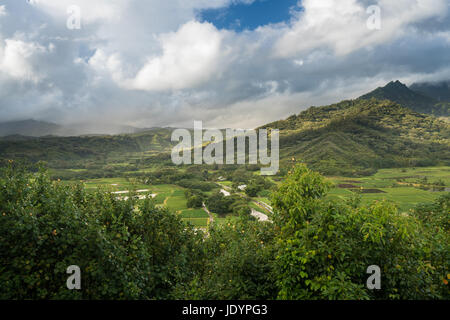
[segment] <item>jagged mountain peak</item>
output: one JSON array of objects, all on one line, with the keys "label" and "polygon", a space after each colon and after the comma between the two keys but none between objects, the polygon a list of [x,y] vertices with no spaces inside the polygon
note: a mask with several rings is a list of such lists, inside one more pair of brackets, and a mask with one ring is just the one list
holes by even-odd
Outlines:
[{"label": "jagged mountain peak", "polygon": [[390,100],[410,109],[417,112],[436,115],[437,116],[448,116],[449,110],[448,105],[439,104],[439,101],[422,93],[412,90],[398,80],[389,82],[386,86],[378,88],[358,98],[366,100],[374,98],[380,100]]}]

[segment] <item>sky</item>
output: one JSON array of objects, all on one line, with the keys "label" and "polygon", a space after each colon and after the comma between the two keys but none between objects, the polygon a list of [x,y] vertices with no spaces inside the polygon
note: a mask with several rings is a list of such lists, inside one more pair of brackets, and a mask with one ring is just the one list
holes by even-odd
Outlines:
[{"label": "sky", "polygon": [[199,10],[198,15],[200,21],[213,23],[217,29],[228,29],[240,32],[247,30],[254,30],[261,26],[271,24],[282,23],[290,20],[292,10],[300,11],[297,0],[258,0],[254,1],[236,1],[228,5],[217,8],[212,8]]},{"label": "sky", "polygon": [[299,1],[277,0],[0,0],[0,122],[25,119],[34,119],[66,124],[89,123],[96,125],[120,124],[141,127],[192,127],[194,121],[203,121],[205,127],[252,128],[296,114],[313,105],[318,106],[353,98],[396,79],[408,84],[424,81],[450,80],[450,16],[448,0],[307,0]]}]

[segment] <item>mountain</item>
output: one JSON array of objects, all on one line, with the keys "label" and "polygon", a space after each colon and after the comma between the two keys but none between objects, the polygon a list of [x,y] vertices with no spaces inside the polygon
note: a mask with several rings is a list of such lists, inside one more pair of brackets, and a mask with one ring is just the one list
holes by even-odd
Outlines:
[{"label": "mountain", "polygon": [[62,128],[61,126],[53,123],[33,120],[29,119],[31,120],[13,121],[0,123],[0,136],[16,135],[31,136],[39,136],[56,135]]},{"label": "mountain", "polygon": [[102,163],[107,159],[119,159],[127,162],[132,154],[139,154],[139,159],[143,152],[149,158],[155,157],[158,158],[162,154],[161,158],[170,159],[170,152],[172,147],[176,144],[171,141],[172,128],[161,128],[134,134],[110,135],[95,135],[63,137],[52,136],[42,137],[27,137],[16,135],[0,138],[0,160],[17,159],[26,160],[32,162],[43,161],[47,161],[51,166],[64,167],[68,164],[82,163],[88,160],[96,161]]},{"label": "mountain", "polygon": [[[397,80],[360,98],[320,107],[312,107],[287,119],[273,122],[262,127],[267,128],[280,129],[280,157],[281,167],[289,168],[293,158],[307,163],[313,169],[328,175],[347,175],[360,176],[374,173],[379,168],[444,165],[450,165],[450,124],[442,119],[412,110],[410,101],[423,104],[435,102],[435,100],[414,92]],[[150,128],[149,130],[137,133],[117,135],[97,135],[70,137],[42,137],[38,138],[18,136],[0,137],[0,159],[24,159],[34,162],[41,160],[48,161],[51,168],[94,168],[107,166],[114,170],[126,164],[161,165],[171,165],[170,152],[175,143],[171,141],[172,128]],[[386,99],[387,95],[391,99],[402,100],[403,104]]]},{"label": "mountain", "polygon": [[84,122],[85,123],[75,123],[64,126],[48,122],[29,119],[30,120],[13,121],[0,123],[0,136],[18,135],[32,137],[57,136],[69,136],[92,135],[126,134],[130,134],[148,131],[152,129],[146,129],[117,124],[108,124]]},{"label": "mountain", "polygon": [[410,89],[414,91],[430,97],[440,102],[450,102],[450,80],[445,81],[437,82],[429,82],[415,83],[410,86]]},{"label": "mountain", "polygon": [[414,111],[422,113],[431,114],[438,116],[450,116],[450,104],[443,103],[423,93],[412,90],[398,80],[388,83],[385,87],[380,87],[371,92],[360,97],[359,99],[368,99],[375,98],[379,100],[390,100],[409,108]]},{"label": "mountain", "polygon": [[118,124],[110,123],[82,122],[78,123],[73,123],[65,126],[61,131],[59,135],[62,136],[71,136],[94,135],[109,135],[128,134],[132,134],[141,131],[141,129],[136,127]]},{"label": "mountain", "polygon": [[[282,165],[288,165],[293,158],[306,162],[312,168],[328,175],[363,175],[371,173],[380,168],[417,166],[450,165],[450,125],[446,122],[432,116],[418,113],[389,100],[379,100],[373,98],[344,101],[333,105],[319,107],[312,107],[298,115],[294,115],[285,120],[277,121],[261,127],[280,129],[280,161]],[[393,86],[398,87],[397,83],[392,83],[388,88]]]}]

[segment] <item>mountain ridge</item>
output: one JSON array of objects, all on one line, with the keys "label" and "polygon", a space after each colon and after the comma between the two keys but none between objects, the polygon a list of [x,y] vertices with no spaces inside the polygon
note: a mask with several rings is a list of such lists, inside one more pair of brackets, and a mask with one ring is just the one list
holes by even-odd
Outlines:
[{"label": "mountain ridge", "polygon": [[0,122],[0,136],[16,135],[29,136],[43,136],[55,134],[57,132],[62,129],[62,126],[54,123],[42,121],[31,119],[22,120],[5,122]]},{"label": "mountain ridge", "polygon": [[280,154],[281,162],[288,163],[293,158],[303,160],[314,169],[327,174],[360,175],[367,174],[379,168],[392,167],[433,165],[450,163],[450,126],[445,122],[435,117],[413,111],[397,103],[387,100],[379,100],[373,98],[349,100],[327,106],[311,108],[284,120],[280,120],[266,125],[260,128],[280,129]]},{"label": "mountain ridge", "polygon": [[[411,85],[418,90],[413,90],[397,80],[389,82],[385,87],[379,87],[372,91],[359,97],[364,100],[375,98],[379,100],[390,100],[409,108],[414,111],[430,114],[437,116],[450,116],[450,99],[444,102],[450,96],[449,81],[435,84],[431,83],[419,83]],[[0,123],[0,137],[5,137],[11,135],[18,135],[35,137],[54,136],[68,137],[69,136],[81,136],[131,134],[161,129],[159,127],[141,128],[130,126],[113,124],[105,125],[89,123],[82,123],[67,125],[62,125],[49,122],[31,119]],[[438,96],[438,99],[425,94],[427,92]],[[309,107],[312,110],[317,107]]]},{"label": "mountain ridge", "polygon": [[139,133],[159,129],[158,127],[140,128],[131,126],[110,124],[111,125],[106,125],[87,123],[78,123],[67,125],[61,125],[50,122],[32,119],[28,119],[24,120],[10,121],[4,122],[0,122],[0,137],[5,137],[19,135],[26,137],[40,137],[53,136],[62,137],[85,136],[97,136],[114,135]]},{"label": "mountain ridge", "polygon": [[433,98],[440,102],[450,102],[450,79],[445,81],[429,82],[425,82],[413,83],[410,87],[411,90],[418,92]]},{"label": "mountain ridge", "polygon": [[450,101],[441,101],[417,91],[412,90],[398,80],[389,82],[386,86],[378,88],[357,98],[365,100],[373,98],[380,100],[390,100],[409,108],[414,111],[422,113],[431,114],[437,116],[450,116],[450,103],[445,103]]},{"label": "mountain ridge", "polygon": [[[280,129],[280,160],[282,167],[287,167],[293,158],[306,162],[311,168],[328,175],[345,175],[354,176],[370,174],[380,168],[443,165],[450,165],[450,124],[434,116],[418,112],[390,100],[381,100],[374,97],[368,97],[345,101],[321,107],[312,107],[296,115],[291,116],[284,120],[274,121],[259,128]],[[95,161],[95,159],[105,159],[114,154],[127,158],[127,153],[138,153],[139,161],[153,163],[170,162],[170,151],[174,144],[171,140],[171,128],[153,128],[152,130],[132,134],[96,136],[26,138],[18,136],[0,139],[0,159],[25,158],[33,162],[41,160],[52,161],[60,166],[65,166],[67,161]],[[391,82],[387,88],[405,91],[407,98],[410,90],[399,82]]]}]

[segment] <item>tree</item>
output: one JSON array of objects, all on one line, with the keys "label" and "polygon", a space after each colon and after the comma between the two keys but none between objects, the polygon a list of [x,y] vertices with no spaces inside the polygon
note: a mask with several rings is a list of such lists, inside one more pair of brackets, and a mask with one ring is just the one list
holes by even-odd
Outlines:
[{"label": "tree", "polygon": [[[50,181],[48,174],[43,168],[34,175],[12,165],[0,175],[0,291],[0,299],[170,299],[175,284],[189,282],[202,260],[203,235],[181,221],[179,217],[165,209],[157,208],[149,198],[140,203],[131,196],[126,202],[118,200],[115,195],[101,191],[87,193],[82,185],[68,185]],[[69,265],[79,265],[82,275],[82,290],[68,290],[66,286],[67,275],[66,270]]]},{"label": "tree", "polygon": [[193,277],[191,283],[178,285],[175,291],[175,299],[203,299],[208,300],[212,299],[241,300],[261,300],[274,299],[277,293],[276,282],[274,281],[273,264],[275,254],[273,245],[274,231],[271,224],[252,220],[247,217],[243,217],[236,220],[228,220],[225,224],[213,225],[209,230],[210,236],[205,238],[205,258],[202,263],[203,269]]},{"label": "tree", "polygon": [[245,192],[245,194],[250,197],[256,197],[259,191],[260,192],[262,189],[263,188],[259,185],[253,184],[255,183],[251,183],[246,187]]},{"label": "tree", "polygon": [[[430,253],[437,247],[432,235],[415,217],[399,214],[395,206],[385,201],[375,202],[369,206],[359,206],[357,202],[347,203],[339,201],[328,201],[324,198],[330,184],[318,174],[311,171],[304,165],[298,165],[289,174],[285,181],[274,195],[272,201],[275,212],[274,217],[275,228],[280,231],[277,237],[278,249],[275,269],[278,276],[279,298],[284,299],[423,299],[448,298],[448,289],[444,295],[445,284],[442,280],[442,270],[446,264],[441,255],[437,257]],[[372,265],[380,266],[382,273],[382,289],[373,291],[366,288],[367,268]],[[448,234],[439,233],[439,244],[448,243]]]},{"label": "tree", "polygon": [[201,208],[203,204],[203,198],[199,195],[191,195],[187,200],[187,207],[190,208]]}]

